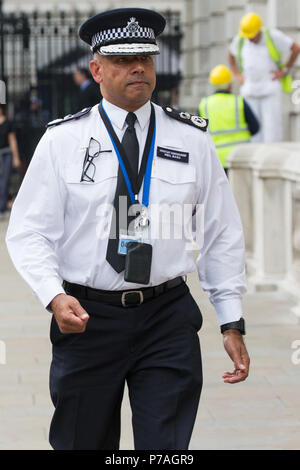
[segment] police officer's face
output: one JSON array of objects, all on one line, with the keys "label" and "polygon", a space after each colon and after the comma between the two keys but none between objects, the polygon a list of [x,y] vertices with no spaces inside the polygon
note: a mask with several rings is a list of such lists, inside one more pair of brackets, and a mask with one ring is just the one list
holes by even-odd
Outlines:
[{"label": "police officer's face", "polygon": [[90,64],[90,69],[93,76],[94,80],[100,84],[102,96],[112,103],[129,111],[135,111],[149,100],[155,87],[156,81],[154,62],[153,56],[100,56],[98,53],[96,57]]}]

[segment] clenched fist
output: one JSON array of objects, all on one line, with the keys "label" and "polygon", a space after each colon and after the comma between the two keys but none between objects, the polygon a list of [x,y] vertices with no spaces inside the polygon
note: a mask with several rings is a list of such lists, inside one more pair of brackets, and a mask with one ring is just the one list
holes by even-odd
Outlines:
[{"label": "clenched fist", "polygon": [[50,302],[49,306],[52,311],[54,315],[60,330],[62,334],[75,333],[82,333],[85,331],[87,323],[89,319],[89,315],[83,308],[75,297],[65,294],[59,294]]}]

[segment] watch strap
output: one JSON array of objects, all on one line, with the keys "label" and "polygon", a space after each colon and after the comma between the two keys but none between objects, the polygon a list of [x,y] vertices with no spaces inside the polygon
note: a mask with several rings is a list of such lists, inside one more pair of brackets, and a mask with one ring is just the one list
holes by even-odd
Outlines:
[{"label": "watch strap", "polygon": [[220,330],[221,328],[221,333],[225,332],[227,330],[232,329],[236,329],[240,331],[242,335],[244,335],[246,334],[245,327],[245,320],[242,318],[241,317],[239,321],[231,322],[221,325]]}]

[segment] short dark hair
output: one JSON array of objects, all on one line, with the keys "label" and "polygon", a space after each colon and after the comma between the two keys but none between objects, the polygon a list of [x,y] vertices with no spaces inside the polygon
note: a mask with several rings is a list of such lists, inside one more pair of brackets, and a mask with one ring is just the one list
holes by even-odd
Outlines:
[{"label": "short dark hair", "polygon": [[77,71],[78,71],[88,79],[91,77],[89,70],[87,68],[79,67],[78,66]]}]

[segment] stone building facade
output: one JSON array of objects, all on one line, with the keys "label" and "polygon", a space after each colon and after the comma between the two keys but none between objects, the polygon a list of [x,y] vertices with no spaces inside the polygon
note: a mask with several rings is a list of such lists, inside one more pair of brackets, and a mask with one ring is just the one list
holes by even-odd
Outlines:
[{"label": "stone building facade", "polygon": [[153,9],[159,11],[164,11],[169,10],[181,12],[183,13],[185,5],[183,0],[101,0],[101,2],[93,0],[85,0],[83,3],[78,0],[46,0],[41,2],[40,0],[3,0],[4,11],[9,12],[15,12],[22,11],[29,12],[35,10],[44,11],[56,9],[61,10],[76,9],[83,12],[93,10],[98,11],[102,11],[117,8],[133,7]]},{"label": "stone building facade", "polygon": [[[255,11],[262,16],[265,24],[270,27],[276,27],[292,37],[296,41],[300,44],[300,0],[289,0],[284,2],[280,0],[184,0],[185,5],[183,21],[184,25],[184,34],[182,64],[184,80],[182,81],[180,104],[182,108],[191,112],[195,112],[200,99],[211,91],[208,81],[208,77],[210,69],[220,63],[228,64],[228,45],[238,31],[240,19],[246,12]],[[295,91],[294,95],[283,95],[284,105],[285,140],[292,141],[298,141],[300,137],[300,92]],[[300,80],[300,59],[293,71],[294,80]],[[296,86],[300,89],[300,81]]]}]

